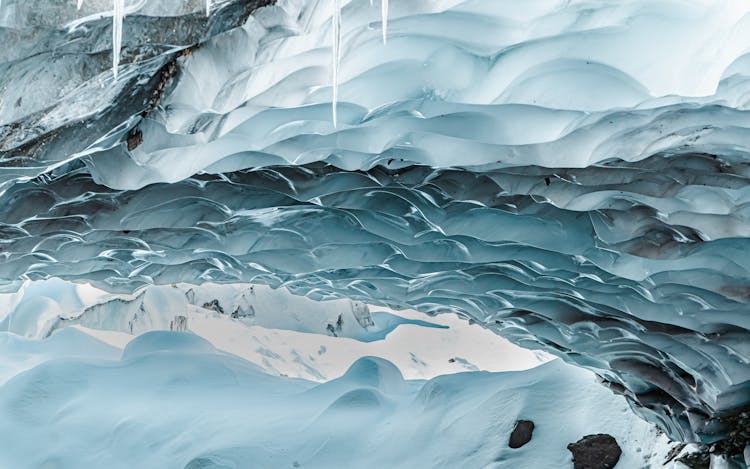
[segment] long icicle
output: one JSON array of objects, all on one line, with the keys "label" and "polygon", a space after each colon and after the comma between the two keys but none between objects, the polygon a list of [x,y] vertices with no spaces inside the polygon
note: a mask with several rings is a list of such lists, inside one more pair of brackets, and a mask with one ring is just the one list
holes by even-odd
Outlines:
[{"label": "long icicle", "polygon": [[340,54],[341,22],[341,17],[340,0],[333,0],[334,10],[332,20],[332,33],[333,37],[332,56],[332,65],[333,73],[332,82],[332,118],[334,128],[337,128],[337,103],[338,99],[339,71]]},{"label": "long icicle", "polygon": [[210,16],[211,4],[211,0],[206,0],[205,5],[206,15],[207,17]]},{"label": "long icicle", "polygon": [[118,74],[118,70],[120,59],[120,54],[122,42],[122,33],[124,10],[124,0],[114,0],[113,27],[113,71],[114,79],[117,80]]},{"label": "long icicle", "polygon": [[381,0],[381,12],[382,30],[383,44],[387,44],[387,33],[388,11],[388,0]]},{"label": "long icicle", "polygon": [[77,10],[80,10],[82,6],[83,2],[83,0],[77,0]]}]

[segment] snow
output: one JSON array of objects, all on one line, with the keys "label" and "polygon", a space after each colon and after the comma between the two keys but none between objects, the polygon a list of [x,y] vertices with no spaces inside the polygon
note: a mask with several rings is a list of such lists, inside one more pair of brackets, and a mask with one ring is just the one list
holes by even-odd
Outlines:
[{"label": "snow", "polygon": [[[13,305],[0,323],[1,328],[29,338],[43,339],[60,328],[73,327],[115,347],[124,348],[137,335],[149,331],[169,329],[176,316],[186,316],[188,330],[205,339],[218,349],[243,358],[271,374],[323,381],[339,377],[360,357],[369,355],[382,357],[394,363],[407,379],[428,379],[443,374],[475,370],[504,371],[528,369],[550,360],[549,355],[520,348],[479,325],[472,324],[452,313],[430,317],[412,310],[397,311],[364,305],[346,300],[316,301],[290,294],[282,289],[275,290],[263,285],[220,284],[153,286],[131,295],[113,295],[87,285],[51,279],[46,281],[27,282],[19,293],[0,296]],[[232,314],[241,306],[254,311],[252,316],[234,318]],[[224,310],[223,314],[211,309],[213,304]],[[334,324],[334,335],[326,328]]]},{"label": "snow", "polygon": [[[212,312],[195,312],[188,315],[189,330],[209,341],[218,349],[241,357],[255,364],[268,373],[317,381],[324,381],[341,376],[358,357],[370,355],[382,357],[394,363],[407,379],[428,379],[439,375],[473,370],[504,371],[530,368],[549,360],[545,355],[539,356],[516,347],[491,332],[450,315],[433,318],[446,329],[418,324],[400,325],[385,337],[379,340],[363,341],[357,339],[247,325],[242,322]],[[95,330],[81,326],[73,326],[112,345],[122,347],[132,339],[132,335],[121,332]]]},{"label": "snow", "polygon": [[[448,313],[432,317],[413,311],[388,311],[343,300],[318,302],[260,285],[195,285],[153,286],[132,295],[112,295],[87,285],[51,280],[27,283],[3,302],[13,306],[4,323],[14,328],[12,319],[28,318],[21,331],[34,331],[39,338],[24,338],[12,332],[0,332],[0,436],[7,449],[0,453],[0,467],[110,468],[141,467],[167,468],[284,467],[438,468],[471,467],[558,469],[572,466],[566,445],[588,434],[603,432],[613,435],[624,450],[618,468],[645,467],[678,469],[675,464],[661,465],[671,445],[654,427],[635,416],[625,401],[599,384],[592,373],[514,346],[488,330]],[[518,450],[509,449],[506,442],[517,419],[532,419],[536,426],[531,442]],[[176,313],[187,317],[188,333],[159,330]],[[229,312],[239,305],[252,303],[256,316],[234,319]],[[136,336],[123,331],[133,310],[139,316]],[[341,317],[336,336],[328,334],[322,325]],[[48,329],[51,311],[67,319]],[[32,314],[34,305],[41,305],[46,314]]]},{"label": "snow", "polygon": [[92,335],[72,328],[62,330],[47,340],[28,339],[12,333],[0,332],[0,383],[4,383],[18,374],[46,361],[67,358],[79,358],[94,357],[100,359],[118,359],[121,355],[123,348],[106,344]]},{"label": "snow", "polygon": [[[259,11],[240,28],[208,20],[210,35],[180,27],[162,31],[157,24],[186,24],[178,18],[202,9],[202,1],[191,2],[190,13],[171,0],[144,2],[144,9],[178,17],[176,21],[151,21],[123,44],[124,0],[113,3],[112,79],[95,63],[107,41],[93,35],[96,16],[75,19],[71,2],[3,1],[3,82],[0,109],[6,167],[2,171],[3,287],[10,289],[23,277],[67,276],[124,291],[152,281],[262,281],[320,298],[346,294],[365,301],[437,311],[458,310],[525,343],[545,344],[647,399],[658,386],[676,401],[662,417],[682,439],[719,437],[699,417],[731,413],[747,404],[749,381],[746,308],[748,271],[748,173],[748,3],[716,0],[590,2],[586,1],[427,0],[381,3],[380,15],[363,0],[336,1],[334,11],[313,1],[285,0]],[[71,323],[136,334],[194,322],[206,330],[233,319],[220,316],[201,326],[210,313],[156,288],[139,300],[103,303],[85,314],[52,296],[10,298],[3,328],[26,338],[43,338]],[[256,340],[270,328],[277,344],[289,334],[338,334],[336,344],[352,340],[357,353],[336,352],[348,361],[412,328],[442,335],[435,322],[409,323],[393,312],[374,312],[372,328],[341,327],[326,313],[299,327],[267,323],[238,301],[239,340]],[[294,346],[252,354],[238,349],[273,373],[295,373],[321,381],[343,373],[344,363],[313,367],[311,349]],[[161,68],[168,55],[148,39],[168,35],[169,51],[202,43],[177,61],[181,73],[174,87],[143,120],[143,100],[134,98]],[[430,357],[410,346],[391,358],[410,377],[433,372],[446,357]],[[127,151],[123,135],[137,124],[144,144]],[[448,362],[471,370],[481,367],[461,352]],[[122,50],[137,59],[117,71]],[[402,175],[424,170],[422,176],[403,183]],[[664,378],[652,380],[654,366]]]},{"label": "snow", "polygon": [[[605,432],[614,435],[624,450],[618,468],[659,467],[669,446],[650,425],[636,418],[621,399],[600,386],[589,372],[554,361],[529,370],[503,373],[469,372],[437,377],[428,381],[404,381],[398,368],[382,358],[360,357],[341,377],[320,384],[292,378],[272,376],[241,358],[221,352],[197,335],[164,331],[149,332],[132,340],[119,358],[111,348],[73,329],[64,329],[46,339],[30,342],[2,332],[4,340],[25,341],[25,348],[12,344],[17,359],[48,354],[48,361],[39,361],[26,371],[7,378],[0,387],[0,435],[4,443],[0,467],[110,468],[143,467],[166,468],[285,467],[437,468],[474,467],[559,469],[572,466],[566,445],[590,433]],[[517,451],[506,447],[510,431],[518,418],[532,419],[537,425],[531,442]]]}]

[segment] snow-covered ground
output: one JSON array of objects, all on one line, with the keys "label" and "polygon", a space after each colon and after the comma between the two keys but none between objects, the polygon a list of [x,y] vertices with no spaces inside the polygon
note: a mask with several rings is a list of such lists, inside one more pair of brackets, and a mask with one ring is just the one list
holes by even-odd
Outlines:
[{"label": "snow-covered ground", "polygon": [[[206,284],[201,286],[180,285],[151,287],[133,295],[111,295],[86,285],[78,285],[56,280],[31,282],[14,299],[0,298],[7,306],[7,314],[0,324],[0,328],[31,338],[42,338],[62,327],[75,327],[113,346],[122,348],[139,333],[155,330],[169,330],[178,315],[185,317],[187,330],[204,338],[217,348],[246,359],[272,374],[322,381],[341,376],[356,359],[368,355],[382,357],[394,363],[407,379],[428,379],[439,375],[467,371],[506,371],[526,369],[552,359],[547,354],[522,349],[478,325],[473,325],[454,314],[444,314],[432,317],[413,311],[395,311],[358,304],[348,300],[316,301],[264,286]],[[235,318],[231,314],[240,307],[254,314]],[[355,307],[365,311],[361,326],[354,315]]]},{"label": "snow-covered ground", "polygon": [[[624,451],[617,468],[662,467],[671,445],[653,426],[635,417],[624,400],[597,383],[592,373],[517,347],[490,332],[450,314],[429,317],[412,311],[396,312],[373,307],[363,328],[352,315],[364,307],[342,300],[318,302],[263,288],[252,288],[254,316],[231,317],[238,303],[247,306],[248,286],[156,287],[143,294],[115,297],[84,287],[49,280],[46,285],[30,284],[13,298],[2,297],[5,331],[0,336],[0,468],[327,468],[573,468],[567,445],[588,434],[607,433],[615,437]],[[507,447],[510,433],[518,418],[535,421],[533,439],[519,450]],[[186,316],[187,332],[157,330],[174,326],[174,316]],[[130,335],[131,311],[138,312],[136,332]],[[119,306],[124,319],[111,313]],[[215,298],[224,313],[216,312]]]},{"label": "snow-covered ground", "polygon": [[[244,359],[219,351],[195,334],[172,332],[149,332],[131,341],[122,352],[70,327],[44,340],[28,340],[3,332],[3,344],[19,358],[53,354],[55,358],[9,378],[0,388],[0,434],[4,448],[0,455],[0,467],[15,468],[188,468],[303,467],[307,468],[368,467],[431,468],[435,467],[556,468],[572,467],[566,445],[588,434],[606,432],[616,437],[623,449],[620,468],[659,467],[668,447],[652,426],[636,418],[623,401],[595,382],[588,372],[554,361],[526,371],[493,373],[469,372],[436,377],[428,381],[404,381],[395,365],[378,358],[361,358],[340,378],[322,383],[270,375]],[[518,418],[534,420],[536,427],[530,444],[515,450],[507,447],[509,433]]]}]

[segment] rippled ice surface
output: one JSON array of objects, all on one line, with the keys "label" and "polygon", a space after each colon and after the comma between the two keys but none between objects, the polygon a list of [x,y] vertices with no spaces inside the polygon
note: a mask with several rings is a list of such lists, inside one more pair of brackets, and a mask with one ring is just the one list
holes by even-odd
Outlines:
[{"label": "rippled ice surface", "polygon": [[387,45],[382,42],[382,11],[364,0],[342,1],[336,127],[332,121],[332,1],[282,0],[256,10],[267,2],[218,2],[207,19],[204,2],[127,2],[118,79],[113,81],[111,39],[110,3],[86,2],[79,14],[74,3],[3,1],[0,11],[0,36],[9,46],[0,51],[0,214],[3,263],[0,276],[7,291],[19,287],[20,279],[59,276],[126,293],[148,283],[254,282],[284,287],[317,300],[345,297],[364,302],[432,312],[457,311],[522,344],[552,352],[594,371],[676,439],[713,441],[731,431],[718,417],[734,415],[747,406],[750,389],[748,197],[749,4],[733,1],[621,1],[617,2],[458,0],[389,2]]}]

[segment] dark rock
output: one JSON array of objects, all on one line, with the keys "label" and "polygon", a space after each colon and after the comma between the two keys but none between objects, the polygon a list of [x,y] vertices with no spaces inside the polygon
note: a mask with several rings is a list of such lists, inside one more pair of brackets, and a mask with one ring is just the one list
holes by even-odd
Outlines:
[{"label": "dark rock", "polygon": [[587,435],[577,442],[569,444],[567,448],[573,454],[574,469],[613,469],[619,460],[622,452],[614,437],[606,434]]},{"label": "dark rock", "polygon": [[249,317],[254,317],[256,313],[255,312],[254,308],[251,304],[246,308],[240,305],[235,308],[235,309],[231,316],[233,319],[237,319]]},{"label": "dark rock", "polygon": [[225,314],[223,307],[222,307],[217,299],[215,299],[210,302],[207,302],[203,304],[203,308],[207,309],[212,310],[221,314]]},{"label": "dark rock", "polygon": [[336,328],[335,326],[337,332],[341,332],[343,327],[343,316],[340,314],[337,319],[336,326]]},{"label": "dark rock", "polygon": [[676,460],[691,469],[709,469],[710,465],[710,456],[708,451],[702,451],[691,453],[681,457]]},{"label": "dark rock", "polygon": [[525,445],[531,440],[533,431],[535,426],[533,422],[528,420],[518,420],[510,436],[508,444],[510,448],[519,448]]},{"label": "dark rock", "polygon": [[715,451],[725,455],[732,456],[742,455],[745,448],[750,445],[750,412],[742,412],[737,415],[733,415],[718,419],[720,424],[727,429],[727,438],[716,444]]},{"label": "dark rock", "polygon": [[182,315],[177,315],[170,323],[170,330],[180,332],[185,332],[188,330],[187,325],[187,317]]},{"label": "dark rock", "polygon": [[127,141],[127,147],[128,151],[132,151],[143,143],[143,135],[141,130],[137,128],[133,128],[128,134]]}]

